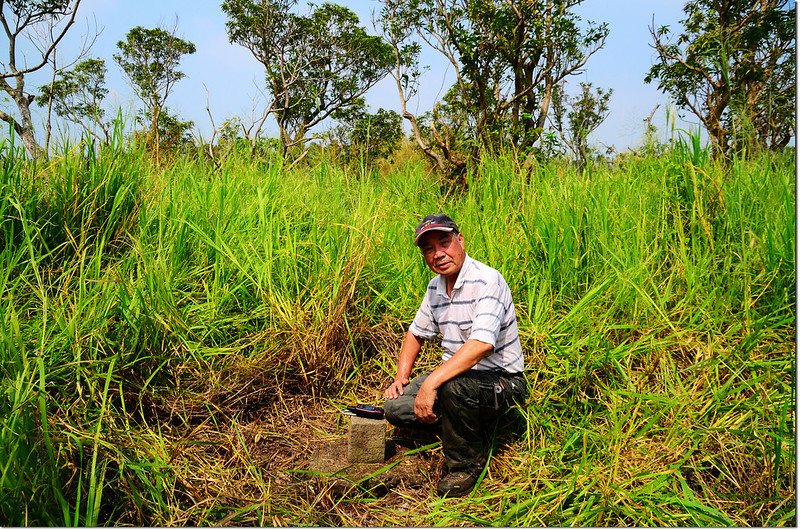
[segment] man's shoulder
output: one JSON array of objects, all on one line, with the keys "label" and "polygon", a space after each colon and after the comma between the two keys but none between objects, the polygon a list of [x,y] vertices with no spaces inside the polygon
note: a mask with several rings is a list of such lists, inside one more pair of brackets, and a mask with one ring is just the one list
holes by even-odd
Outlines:
[{"label": "man's shoulder", "polygon": [[427,285],[426,292],[429,293],[434,293],[439,290],[441,285],[443,285],[444,279],[441,275],[436,275],[430,279]]},{"label": "man's shoulder", "polygon": [[502,274],[496,269],[480,261],[473,258],[468,258],[471,265],[468,272],[473,278],[482,280],[488,283],[496,283],[504,285],[507,284]]}]

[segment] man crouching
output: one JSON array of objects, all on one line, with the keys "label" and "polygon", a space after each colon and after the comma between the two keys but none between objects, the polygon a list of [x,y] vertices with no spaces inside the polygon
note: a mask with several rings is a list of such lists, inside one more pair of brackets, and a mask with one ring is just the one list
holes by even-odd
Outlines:
[{"label": "man crouching", "polygon": [[[498,271],[469,257],[465,252],[464,237],[453,220],[443,213],[425,216],[416,229],[414,242],[420,249],[427,265],[437,276],[430,281],[420,307],[404,339],[399,355],[396,377],[385,391],[385,414],[388,422],[400,427],[440,426],[446,473],[438,484],[437,490],[440,496],[463,496],[472,490],[487,459],[494,427],[501,414],[515,403],[522,403],[527,395],[527,385],[523,374],[524,364],[513,301],[507,283]],[[435,371],[422,373],[409,382],[411,372],[424,341],[435,338],[441,333],[442,363]]]}]

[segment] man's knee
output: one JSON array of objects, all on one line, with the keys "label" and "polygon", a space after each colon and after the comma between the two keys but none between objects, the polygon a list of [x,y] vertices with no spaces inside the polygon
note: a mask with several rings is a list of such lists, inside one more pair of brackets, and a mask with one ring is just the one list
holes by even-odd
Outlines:
[{"label": "man's knee", "polygon": [[392,424],[396,424],[398,417],[398,408],[396,399],[387,399],[384,404],[383,407],[385,419]]},{"label": "man's knee", "polygon": [[413,419],[413,400],[411,403],[411,408],[409,409],[408,400],[401,396],[401,397],[386,400],[383,407],[385,419],[391,424],[396,426],[401,425],[409,424],[409,413]]}]

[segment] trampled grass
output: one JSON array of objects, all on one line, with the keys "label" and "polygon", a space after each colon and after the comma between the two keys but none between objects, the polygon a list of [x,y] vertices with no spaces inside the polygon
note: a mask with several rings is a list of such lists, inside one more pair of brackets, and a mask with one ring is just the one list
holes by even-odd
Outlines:
[{"label": "trampled grass", "polygon": [[[719,165],[680,143],[665,157],[632,159],[579,176],[567,166],[553,164],[524,169],[499,156],[469,174],[467,191],[446,192],[420,161],[409,161],[385,173],[349,172],[323,161],[285,171],[279,159],[254,161],[233,156],[217,171],[201,160],[186,158],[156,171],[141,153],[119,144],[90,156],[68,151],[45,166],[30,164],[10,144],[4,144],[0,180],[0,381],[0,522],[5,525],[224,525],[773,526],[796,525],[795,328],[795,167],[792,153]],[[428,450],[430,487],[342,497],[302,473],[314,448],[345,434],[338,407],[352,401],[377,402],[393,374],[396,351],[430,274],[410,241],[412,228],[423,213],[445,210],[460,222],[470,254],[502,271],[515,298],[532,394],[522,412],[524,432],[500,443],[476,492],[461,500],[435,498],[439,449]],[[435,365],[438,351],[428,348],[422,363]]]}]

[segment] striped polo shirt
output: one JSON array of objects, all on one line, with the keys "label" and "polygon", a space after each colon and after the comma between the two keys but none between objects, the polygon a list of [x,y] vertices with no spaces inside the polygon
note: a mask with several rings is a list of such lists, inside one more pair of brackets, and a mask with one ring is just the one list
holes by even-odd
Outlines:
[{"label": "striped polo shirt", "polygon": [[503,369],[512,373],[523,372],[524,362],[519,337],[515,310],[510,290],[505,280],[498,271],[472,258],[467,255],[452,292],[452,296],[447,296],[445,278],[439,274],[429,282],[425,296],[409,329],[417,337],[426,340],[434,339],[438,334],[442,335],[443,361],[448,361],[469,338],[493,345],[493,350],[482,359],[472,369],[489,370]]}]

